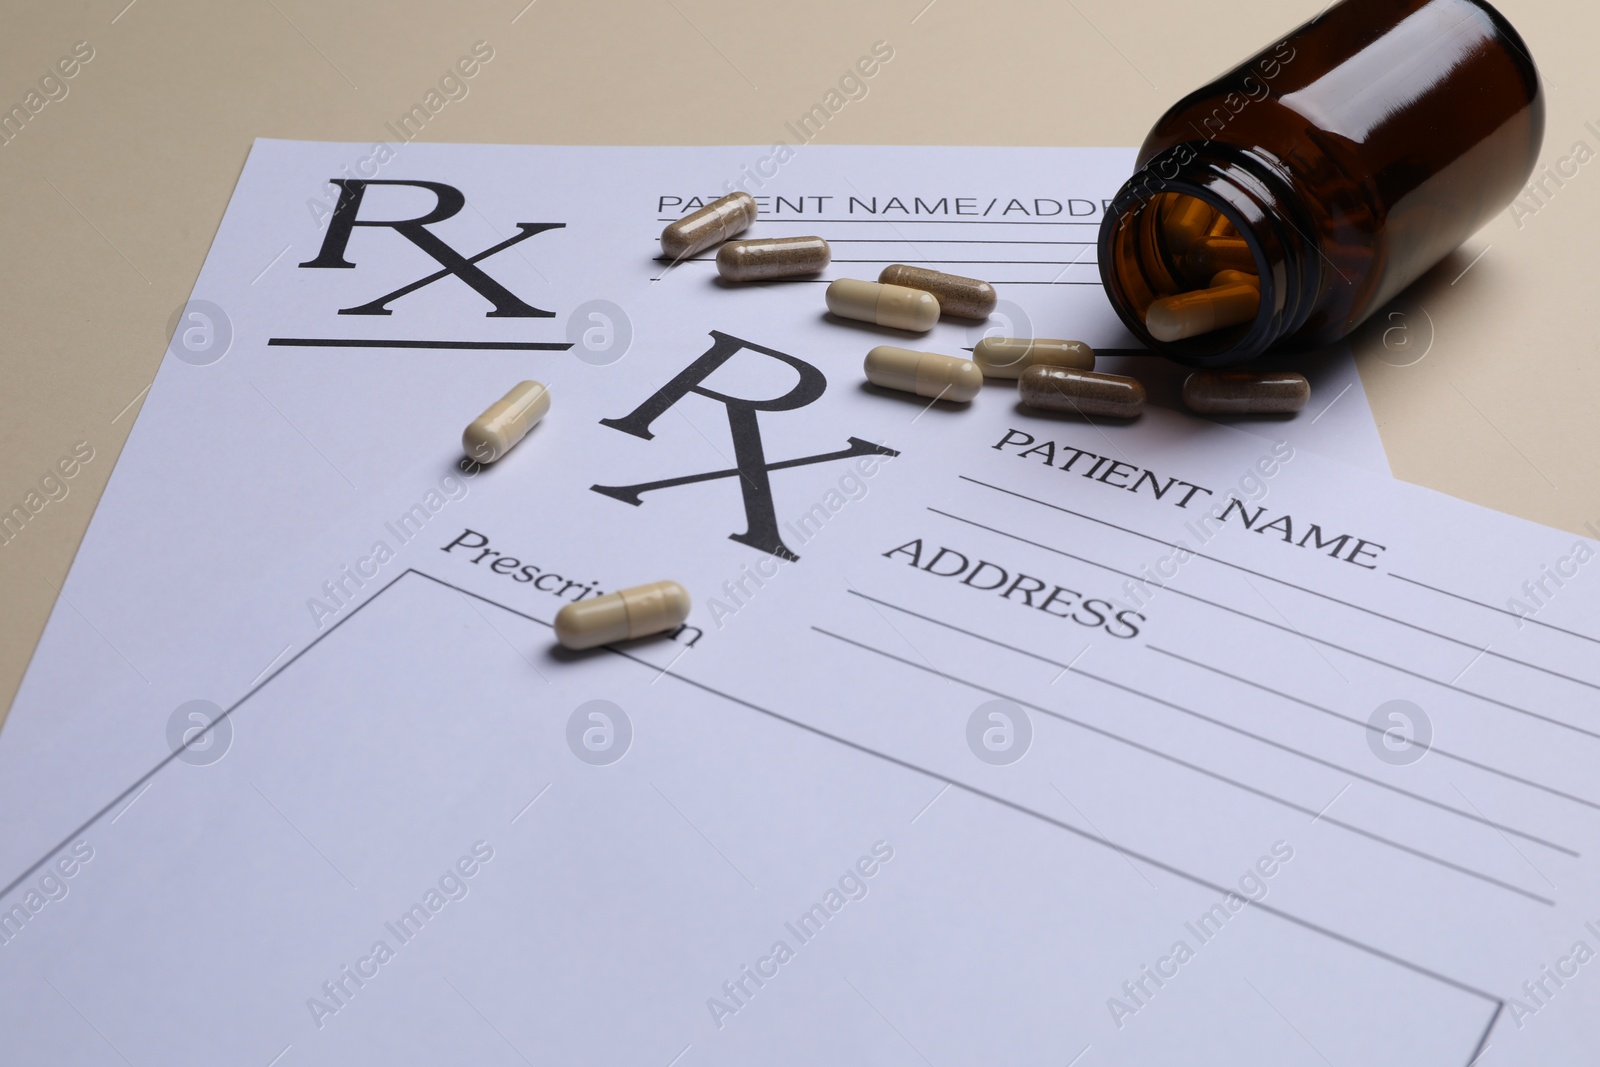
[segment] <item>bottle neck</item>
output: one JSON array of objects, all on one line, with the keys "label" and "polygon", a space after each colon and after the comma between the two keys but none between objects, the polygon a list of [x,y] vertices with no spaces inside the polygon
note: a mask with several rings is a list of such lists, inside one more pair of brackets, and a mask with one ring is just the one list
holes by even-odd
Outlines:
[{"label": "bottle neck", "polygon": [[[1122,321],[1143,344],[1177,361],[1196,366],[1222,366],[1252,360],[1297,331],[1309,318],[1321,284],[1321,259],[1293,187],[1282,167],[1261,154],[1214,142],[1184,142],[1150,159],[1120,190],[1105,217],[1099,233],[1099,267],[1106,292]],[[1154,300],[1197,288],[1185,275],[1184,249],[1177,246],[1162,218],[1178,197],[1193,197],[1221,214],[1249,247],[1260,283],[1260,303],[1255,319],[1177,341],[1156,340],[1144,323]]]}]

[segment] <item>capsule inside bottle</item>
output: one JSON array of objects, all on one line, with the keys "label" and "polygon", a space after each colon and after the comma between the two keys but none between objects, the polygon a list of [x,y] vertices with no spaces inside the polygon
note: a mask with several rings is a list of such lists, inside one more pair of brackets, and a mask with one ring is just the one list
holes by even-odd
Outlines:
[{"label": "capsule inside bottle", "polygon": [[1175,255],[1183,256],[1195,242],[1205,236],[1215,221],[1218,214],[1210,206],[1195,198],[1180,196],[1168,202],[1163,220],[1166,239]]},{"label": "capsule inside bottle", "polygon": [[1198,239],[1190,246],[1185,256],[1187,264],[1195,275],[1208,278],[1221,271],[1228,270],[1255,273],[1257,269],[1254,258],[1246,242],[1239,237],[1214,237],[1206,236]]},{"label": "capsule inside bottle", "polygon": [[1260,287],[1238,282],[1233,282],[1161,298],[1152,302],[1146,315],[1145,324],[1151,335],[1160,341],[1167,342],[1182,340],[1251,321],[1256,317],[1260,302]]},{"label": "capsule inside bottle", "polygon": [[1194,195],[1165,191],[1152,197],[1140,211],[1127,213],[1114,235],[1108,261],[1114,265],[1122,292],[1147,331],[1149,343],[1175,345],[1174,358],[1181,358],[1190,350],[1200,353],[1232,344],[1253,326],[1261,310],[1263,286],[1252,241],[1240,233],[1224,211]]}]

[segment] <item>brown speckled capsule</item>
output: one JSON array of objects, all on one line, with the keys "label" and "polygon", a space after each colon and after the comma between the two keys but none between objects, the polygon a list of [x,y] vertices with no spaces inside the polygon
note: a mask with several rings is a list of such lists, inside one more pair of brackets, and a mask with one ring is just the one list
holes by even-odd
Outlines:
[{"label": "brown speckled capsule", "polygon": [[1024,371],[1018,383],[1021,402],[1030,407],[1078,414],[1132,419],[1142,412],[1147,397],[1143,385],[1134,378],[1097,372],[1047,366],[1034,366]]},{"label": "brown speckled capsule", "polygon": [[754,198],[746,192],[739,191],[721,198],[670,224],[663,231],[660,239],[663,255],[676,260],[684,259],[743,232],[755,221],[759,210]]},{"label": "brown speckled capsule", "polygon": [[827,267],[831,260],[831,250],[825,239],[813,236],[755,239],[729,242],[720,248],[716,258],[719,274],[727,281],[742,282],[797,277],[817,273]]},{"label": "brown speckled capsule", "polygon": [[1196,413],[1207,415],[1291,414],[1303,409],[1311,396],[1308,380],[1298,373],[1280,372],[1199,371],[1189,375],[1182,386],[1182,397],[1186,406]]},{"label": "brown speckled capsule", "polygon": [[962,318],[985,319],[994,311],[997,299],[995,289],[987,282],[903,264],[894,264],[883,268],[878,282],[921,290],[933,294],[938,300],[943,314]]}]

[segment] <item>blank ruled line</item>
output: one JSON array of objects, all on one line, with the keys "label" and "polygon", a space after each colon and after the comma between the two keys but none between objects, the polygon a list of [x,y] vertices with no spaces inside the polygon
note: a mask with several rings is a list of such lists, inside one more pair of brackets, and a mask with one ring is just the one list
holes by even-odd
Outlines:
[{"label": "blank ruled line", "polygon": [[[1071,718],[1053,710],[931,667],[927,667],[860,641],[837,634],[813,625],[812,631],[924,672],[934,674],[982,693],[1003,699],[1133,748],[1309,817],[1318,815],[1316,809],[1300,804],[1111,732]],[[1547,906],[1555,906],[1555,901],[1528,890],[1403,843],[1329,816],[1323,816],[1321,821],[1417,858]]]},{"label": "blank ruled line", "polygon": [[[1053,281],[1029,280],[995,280],[989,284],[996,286],[1033,285],[1072,285],[1102,287],[1100,280],[1062,280]],[[748,285],[828,284],[837,279],[821,278],[770,279],[759,282],[742,283]],[[660,281],[660,275],[647,279],[651,281]],[[873,260],[869,262],[890,262]]]},{"label": "blank ruled line", "polygon": [[[1295,703],[1328,716],[1360,727],[1381,737],[1386,730],[1357,717],[1345,715],[1294,695],[1201,661],[1147,643],[1148,650],[1232,680],[1278,698]],[[1485,772],[1533,789],[1600,811],[1600,803],[1564,791],[1544,783],[1520,776],[1512,772],[1448,751],[1430,742],[1428,751],[1438,756]]]},{"label": "blank ruled line", "polygon": [[573,347],[572,343],[553,342],[481,341],[449,340],[320,338],[291,338],[279,337],[268,339],[268,346],[350,348],[390,348],[541,351],[566,351]]},{"label": "blank ruled line", "polygon": [[[1193,594],[1169,585],[1159,587],[1182,597],[1283,632],[1295,634],[1307,640],[1446,689],[1577,734],[1600,740],[1600,733],[1544,715],[1468,689],[1454,687],[1438,679],[1330,641]],[[928,511],[959,522],[1134,580],[1145,580],[1140,576],[1091,559],[928,506]]]},{"label": "blank ruled line", "polygon": [[[1196,557],[1291,588],[1474,651],[1480,656],[1486,655],[1592,689],[1600,690],[1599,684],[1483,648],[1473,642],[1451,636],[1408,621],[1233,562],[1190,549],[1190,553]],[[1179,547],[1175,543],[1077,511],[964,475],[957,475],[961,480],[1083,519],[1174,549]]]},{"label": "blank ruled line", "polygon": [[[1020,240],[993,238],[981,239],[917,238],[918,243],[927,244],[1028,245],[1063,246],[1095,246],[1097,241],[1047,240]],[[910,243],[906,238],[868,238],[854,239],[830,238],[830,244],[905,244]]]},{"label": "blank ruled line", "polygon": [[[1190,717],[1377,787],[1504,833],[1508,833],[1579,859],[1580,853],[1568,847],[1536,835],[1461,809],[1267,737],[1147,692],[1078,667],[1075,673],[1103,685],[1149,701]],[[1057,667],[1069,667],[1056,660],[894,603],[851,590],[852,594],[862,599],[963,635]],[[1079,720],[1063,717],[1064,721],[1080,724]]]},{"label": "blank ruled line", "polygon": [[1600,639],[1533,618],[1529,615],[1522,615],[1512,610],[1483,602],[1423,582],[1390,572],[1389,577],[1471,604],[1539,626],[1593,643],[1600,644]]},{"label": "blank ruled line", "polygon": [[[779,217],[768,215],[760,215],[757,220],[763,223],[830,224],[873,223],[887,225],[922,224],[953,225],[963,224],[999,226],[1100,226],[1100,221],[1003,220],[978,218],[946,219],[888,218],[864,218],[826,219],[811,217]],[[668,223],[679,221],[679,217],[661,217],[657,222]]]},{"label": "blank ruled line", "polygon": [[[910,262],[917,264],[972,264],[997,265],[1075,266],[1095,267],[1097,263],[1090,261],[1000,260],[941,259],[918,259]],[[893,258],[877,257],[862,259],[831,259],[831,263],[853,263],[864,264],[897,262]],[[682,260],[681,262],[716,262],[716,257],[702,257]]]}]

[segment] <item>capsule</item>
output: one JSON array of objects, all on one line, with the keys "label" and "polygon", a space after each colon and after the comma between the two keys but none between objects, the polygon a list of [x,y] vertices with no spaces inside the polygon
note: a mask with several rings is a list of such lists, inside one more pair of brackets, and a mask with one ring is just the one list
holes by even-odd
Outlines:
[{"label": "capsule", "polygon": [[831,250],[826,240],[815,236],[755,239],[729,242],[719,249],[716,259],[719,274],[727,281],[744,282],[795,277],[817,273],[827,267],[831,260]]},{"label": "capsule", "polygon": [[1259,291],[1260,285],[1260,277],[1253,272],[1248,272],[1233,270],[1225,270],[1217,273],[1211,277],[1209,284],[1212,288],[1228,285],[1239,284],[1249,285]]},{"label": "capsule", "polygon": [[1303,409],[1311,396],[1308,380],[1298,373],[1282,372],[1197,371],[1188,376],[1182,386],[1182,400],[1190,410],[1205,415],[1292,414]]},{"label": "capsule", "polygon": [[978,395],[983,385],[983,374],[973,361],[942,354],[916,351],[892,346],[877,346],[869,352],[864,362],[864,371],[870,382],[881,387],[914,393],[924,397],[962,403],[970,401]]},{"label": "capsule", "polygon": [[1184,255],[1195,241],[1208,233],[1215,220],[1216,212],[1204,202],[1196,198],[1176,193],[1176,199],[1169,206],[1163,220],[1163,227],[1169,247],[1178,256]]},{"label": "capsule", "polygon": [[1237,236],[1237,230],[1225,215],[1218,213],[1216,219],[1209,228],[1206,235],[1212,237],[1232,237]]},{"label": "capsule", "polygon": [[681,625],[687,617],[691,606],[690,595],[681,584],[669,580],[633,587],[587,600],[566,604],[556,615],[554,625],[556,639],[567,649],[580,650],[661,633]]},{"label": "capsule", "polygon": [[1205,236],[1195,240],[1186,253],[1186,263],[1193,273],[1203,277],[1209,277],[1221,271],[1230,270],[1253,273],[1257,271],[1257,265],[1248,245],[1243,238]]},{"label": "capsule", "polygon": [[1016,379],[1031,366],[1053,366],[1092,371],[1096,356],[1092,348],[1079,341],[1042,338],[1016,338],[984,337],[975,346],[972,358],[986,377]]},{"label": "capsule", "polygon": [[665,227],[660,238],[663,255],[675,260],[684,259],[743,232],[755,221],[759,210],[754,199],[748,192],[738,191],[721,198]]},{"label": "capsule", "polygon": [[989,283],[979,280],[903,264],[894,264],[883,268],[878,279],[880,283],[907,287],[931,293],[937,298],[943,315],[974,319],[986,319],[994,310],[997,300],[996,290]]},{"label": "capsule", "polygon": [[1259,288],[1243,283],[1234,283],[1201,290],[1196,290],[1158,299],[1151,304],[1146,314],[1145,326],[1154,338],[1163,342],[1173,342],[1250,321],[1257,315],[1260,301]]},{"label": "capsule", "polygon": [[461,440],[467,457],[482,463],[491,463],[501,458],[527,434],[548,412],[550,405],[549,391],[541,382],[529,380],[519,383],[466,427]]},{"label": "capsule", "polygon": [[1142,412],[1146,398],[1145,388],[1138,380],[1118,375],[1048,366],[1035,366],[1024,371],[1018,382],[1021,402],[1029,407],[1087,415],[1132,419]]},{"label": "capsule", "polygon": [[931,293],[902,286],[851,279],[839,279],[830,283],[826,291],[826,300],[829,311],[838,316],[914,332],[926,332],[936,324],[940,314],[940,303]]}]

